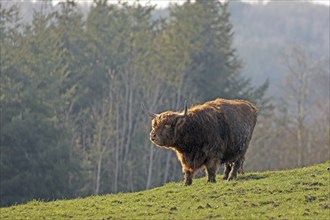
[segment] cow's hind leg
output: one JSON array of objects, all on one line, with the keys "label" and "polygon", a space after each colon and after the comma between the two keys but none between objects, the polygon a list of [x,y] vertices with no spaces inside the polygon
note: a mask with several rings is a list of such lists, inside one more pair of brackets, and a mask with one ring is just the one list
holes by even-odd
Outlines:
[{"label": "cow's hind leg", "polygon": [[228,162],[224,164],[224,171],[223,180],[227,180],[230,172],[231,171],[231,167],[229,162]]},{"label": "cow's hind leg", "polygon": [[230,172],[227,180],[232,180],[237,178],[237,173],[239,168],[240,170],[241,164],[241,160],[239,159],[237,160],[236,161],[232,163],[231,170]]},{"label": "cow's hind leg", "polygon": [[240,164],[240,168],[238,170],[239,175],[240,174],[244,174],[244,168],[243,170],[244,160],[246,159],[242,158]]}]

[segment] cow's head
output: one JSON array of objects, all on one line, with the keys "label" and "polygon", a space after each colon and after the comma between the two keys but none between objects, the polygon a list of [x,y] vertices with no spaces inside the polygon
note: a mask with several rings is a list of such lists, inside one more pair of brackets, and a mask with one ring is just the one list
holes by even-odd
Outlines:
[{"label": "cow's head", "polygon": [[177,132],[180,127],[185,123],[186,117],[188,113],[187,104],[185,100],[185,104],[184,111],[182,112],[177,112],[167,111],[159,114],[155,114],[148,111],[143,107],[144,110],[153,118],[152,121],[152,129],[150,133],[150,140],[155,144],[160,147],[166,147],[164,148],[173,147],[177,139]]}]

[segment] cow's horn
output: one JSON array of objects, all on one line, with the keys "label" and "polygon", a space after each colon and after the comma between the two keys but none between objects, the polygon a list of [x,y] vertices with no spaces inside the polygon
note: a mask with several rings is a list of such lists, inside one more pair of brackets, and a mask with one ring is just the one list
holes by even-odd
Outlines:
[{"label": "cow's horn", "polygon": [[146,109],[143,103],[141,105],[141,109],[149,116],[153,118],[157,117],[159,115],[154,113],[153,113]]},{"label": "cow's horn", "polygon": [[184,105],[184,111],[182,115],[183,116],[187,116],[188,112],[187,104],[187,100],[185,100]]}]

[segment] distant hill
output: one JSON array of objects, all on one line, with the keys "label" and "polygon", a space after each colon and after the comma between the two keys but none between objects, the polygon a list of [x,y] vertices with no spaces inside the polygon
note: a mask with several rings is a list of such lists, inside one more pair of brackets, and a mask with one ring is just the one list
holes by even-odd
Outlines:
[{"label": "distant hill", "polygon": [[280,85],[285,74],[285,70],[280,66],[279,59],[281,54],[288,45],[295,44],[303,46],[310,54],[313,58],[329,57],[329,40],[330,26],[329,7],[305,2],[293,1],[273,1],[265,5],[261,4],[249,4],[233,1],[230,4],[231,20],[235,29],[234,45],[245,64],[244,72],[251,77],[254,83],[260,84],[268,78],[271,84],[269,94],[274,95],[281,91],[276,87]]},{"label": "distant hill", "polygon": [[330,165],[330,161],[323,164],[299,169],[265,172],[247,173],[234,181],[222,181],[218,175],[217,183],[205,183],[205,178],[196,179],[190,187],[184,187],[182,183],[172,183],[150,190],[132,193],[123,193],[110,195],[96,196],[71,200],[48,202],[32,201],[27,204],[8,207],[0,209],[0,219],[123,219],[219,219],[261,219],[328,219],[330,211],[329,173],[327,169]]}]

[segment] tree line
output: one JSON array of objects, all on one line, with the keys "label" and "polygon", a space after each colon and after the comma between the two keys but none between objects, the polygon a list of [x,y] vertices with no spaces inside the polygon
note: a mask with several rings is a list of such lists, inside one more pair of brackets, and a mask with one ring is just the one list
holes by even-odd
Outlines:
[{"label": "tree line", "polygon": [[[181,177],[181,168],[173,153],[156,148],[149,142],[150,119],[140,109],[142,102],[153,112],[168,110],[182,110],[185,98],[190,104],[199,103],[218,97],[248,99],[261,109],[259,124],[250,152],[251,163],[247,158],[247,167],[251,169],[277,169],[281,161],[286,161],[284,167],[300,165],[286,159],[286,154],[276,146],[272,147],[280,134],[283,142],[290,139],[279,132],[280,125],[287,124],[281,120],[289,114],[280,115],[266,94],[268,81],[258,87],[252,86],[249,78],[242,75],[242,62],[232,45],[234,35],[227,4],[216,0],[187,2],[182,5],[171,5],[168,18],[152,18],[155,7],[124,3],[110,4],[105,0],[95,0],[88,13],[85,17],[74,1],[63,2],[56,6],[47,1],[34,13],[31,23],[24,23],[20,18],[20,8],[16,5],[1,8],[1,97],[1,147],[1,207],[34,199],[48,200],[86,196],[96,194],[124,192],[146,189],[171,181],[178,181]],[[299,136],[305,138],[306,126],[303,120]],[[326,132],[322,136],[317,133],[308,137],[326,140]],[[289,150],[294,152],[296,145],[293,135]],[[300,139],[299,149],[303,149],[304,141]],[[311,162],[324,159],[322,154]],[[310,140],[309,149],[315,147]],[[276,161],[274,155],[283,157]],[[291,125],[288,130],[296,129]]]}]

